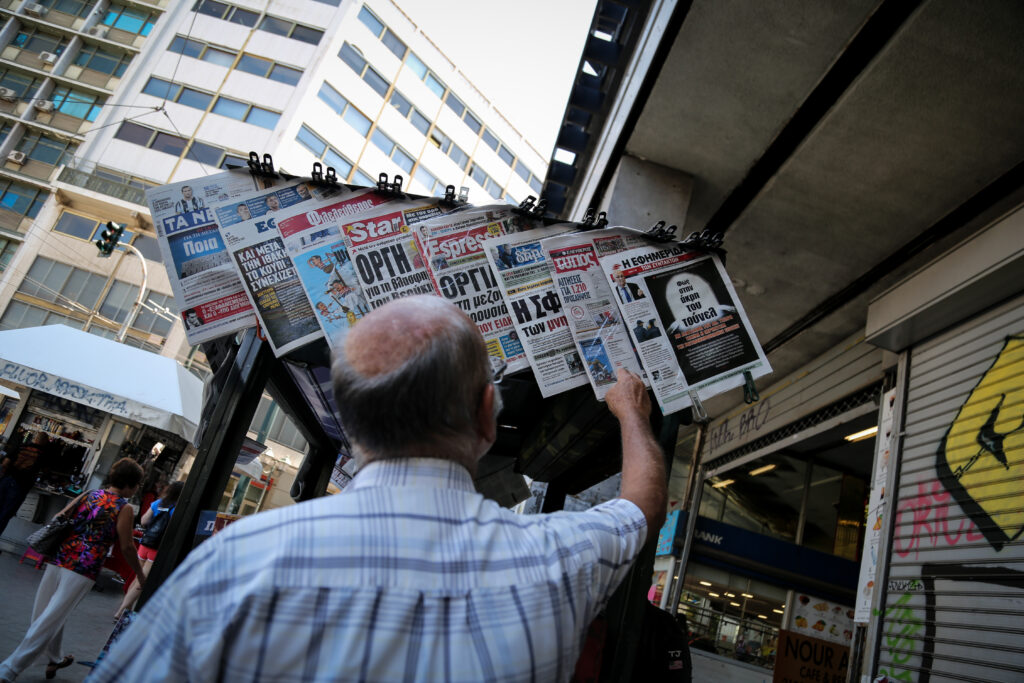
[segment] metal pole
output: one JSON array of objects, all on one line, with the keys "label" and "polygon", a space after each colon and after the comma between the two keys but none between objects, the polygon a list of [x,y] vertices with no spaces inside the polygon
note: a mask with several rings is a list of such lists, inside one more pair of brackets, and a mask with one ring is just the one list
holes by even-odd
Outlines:
[{"label": "metal pole", "polygon": [[148,271],[145,258],[137,248],[130,244],[126,244],[122,245],[128,250],[138,256],[141,264],[143,276],[139,294],[135,302],[131,311],[117,334],[116,341],[123,342],[131,325],[135,322],[145,296],[148,283]]},{"label": "metal pole", "polygon": [[674,568],[678,578],[673,580],[670,595],[667,604],[669,613],[675,616],[678,611],[678,606],[684,581],[686,566],[693,535],[703,487],[703,479],[700,464],[701,451],[706,438],[708,423],[700,422],[698,428],[691,458],[690,469],[682,509],[687,512],[686,529],[684,537],[684,544]]}]

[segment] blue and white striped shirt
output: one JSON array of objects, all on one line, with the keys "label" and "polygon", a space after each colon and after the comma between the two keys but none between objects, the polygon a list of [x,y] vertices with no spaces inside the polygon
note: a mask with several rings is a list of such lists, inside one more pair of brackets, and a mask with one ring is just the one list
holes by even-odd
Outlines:
[{"label": "blue and white striped shirt", "polygon": [[477,494],[467,470],[453,463],[432,458],[374,462],[363,468],[343,493],[241,519],[194,550],[153,598],[88,680],[93,681],[187,680],[192,681],[564,681],[571,677],[588,625],[622,579],[645,540],[646,522],[638,506],[619,498],[584,511],[522,517]]}]

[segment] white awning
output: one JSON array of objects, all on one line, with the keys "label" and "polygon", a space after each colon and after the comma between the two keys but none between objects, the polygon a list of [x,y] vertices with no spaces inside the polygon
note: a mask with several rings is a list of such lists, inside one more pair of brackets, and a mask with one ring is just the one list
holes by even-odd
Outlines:
[{"label": "white awning", "polygon": [[111,414],[177,434],[191,441],[197,428],[202,407],[203,383],[175,360],[62,325],[0,331],[0,379],[77,402]]}]

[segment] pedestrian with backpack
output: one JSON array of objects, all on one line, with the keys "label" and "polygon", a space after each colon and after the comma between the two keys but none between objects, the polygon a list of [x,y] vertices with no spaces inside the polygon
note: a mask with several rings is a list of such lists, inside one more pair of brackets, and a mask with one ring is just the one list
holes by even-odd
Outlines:
[{"label": "pedestrian with backpack", "polygon": [[[138,556],[143,563],[143,570],[148,574],[153,562],[156,558],[157,550],[168,526],[178,499],[184,486],[184,482],[176,481],[167,486],[161,498],[153,502],[143,516],[140,524],[147,528],[140,541]],[[115,624],[124,612],[133,607],[141,592],[141,586],[136,578],[129,587],[114,617]]]}]

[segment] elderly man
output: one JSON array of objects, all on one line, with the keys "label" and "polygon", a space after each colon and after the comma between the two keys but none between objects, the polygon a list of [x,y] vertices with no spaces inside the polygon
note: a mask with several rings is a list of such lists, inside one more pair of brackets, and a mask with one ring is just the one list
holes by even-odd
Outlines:
[{"label": "elderly man", "polygon": [[649,400],[640,379],[623,371],[606,400],[621,426],[623,445],[622,496],[583,512],[519,516],[478,495],[471,480],[478,460],[494,442],[500,402],[483,340],[470,319],[440,297],[414,297],[387,303],[352,328],[334,361],[333,380],[339,412],[362,468],[343,493],[244,518],[195,549],[147,605],[138,619],[101,663],[90,680],[499,681],[564,681],[570,677],[589,623],[624,576],[651,528],[656,530],[665,515],[665,478],[662,456],[648,424]]}]

